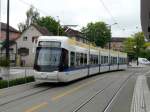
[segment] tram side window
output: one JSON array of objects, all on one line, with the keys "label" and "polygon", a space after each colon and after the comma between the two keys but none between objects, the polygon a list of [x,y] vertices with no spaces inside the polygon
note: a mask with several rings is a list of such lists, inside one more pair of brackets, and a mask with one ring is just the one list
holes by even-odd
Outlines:
[{"label": "tram side window", "polygon": [[126,58],[119,58],[119,64],[126,64]]},{"label": "tram side window", "polygon": [[87,65],[87,54],[84,54],[84,64]]},{"label": "tram side window", "polygon": [[73,67],[75,66],[75,54],[76,53],[72,52],[70,54],[70,66]]},{"label": "tram side window", "polygon": [[107,65],[109,62],[109,57],[107,55]]},{"label": "tram side window", "polygon": [[103,59],[103,64],[107,63],[106,62],[106,56],[104,56]]},{"label": "tram side window", "polygon": [[101,56],[101,64],[105,64],[103,63],[104,59],[103,57],[105,56]]},{"label": "tram side window", "polygon": [[94,56],[90,55],[90,63],[92,66],[93,62],[93,57]]},{"label": "tram side window", "polygon": [[111,55],[111,64],[113,64],[113,57]]},{"label": "tram side window", "polygon": [[62,60],[61,65],[63,68],[63,69],[68,67],[68,51],[64,49],[62,49]]},{"label": "tram side window", "polygon": [[98,64],[98,55],[90,55],[90,64],[95,65],[93,64]]},{"label": "tram side window", "polygon": [[128,61],[126,57],[125,60],[125,64],[129,63],[126,61]]},{"label": "tram side window", "polygon": [[123,64],[122,63],[121,61],[122,61],[120,57],[119,60],[119,64]]},{"label": "tram side window", "polygon": [[117,58],[115,57],[113,57],[113,64],[117,64]]},{"label": "tram side window", "polygon": [[122,64],[122,58],[120,58],[120,64]]},{"label": "tram side window", "polygon": [[76,53],[76,66],[82,66],[87,65],[87,54],[81,53]]},{"label": "tram side window", "polygon": [[80,56],[80,65],[84,65],[84,60],[83,53],[81,53]]},{"label": "tram side window", "polygon": [[127,60],[128,59],[124,58],[124,64],[127,64]]},{"label": "tram side window", "polygon": [[95,58],[95,64],[98,64],[98,55],[96,55]]},{"label": "tram side window", "polygon": [[108,58],[107,60],[107,56],[104,56],[104,64],[107,64]]},{"label": "tram side window", "polygon": [[76,53],[76,66],[80,66],[80,53]]}]

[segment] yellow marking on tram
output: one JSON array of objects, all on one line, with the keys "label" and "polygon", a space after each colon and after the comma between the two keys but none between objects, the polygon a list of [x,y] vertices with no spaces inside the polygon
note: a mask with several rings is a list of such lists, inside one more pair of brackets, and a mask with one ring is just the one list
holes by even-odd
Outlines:
[{"label": "yellow marking on tram", "polygon": [[[56,101],[67,95],[66,96],[84,87],[90,85],[91,83],[94,83],[96,81],[100,79],[96,79],[83,84],[85,84],[80,85],[72,89],[68,90],[69,91],[64,92],[53,97],[52,97],[52,99],[51,99],[52,101]],[[101,78],[100,78],[101,79]]]},{"label": "yellow marking on tram", "polygon": [[49,105],[48,104],[47,102],[44,102],[40,104],[32,107],[31,108],[26,110],[25,112],[35,112],[40,109],[45,107]]}]

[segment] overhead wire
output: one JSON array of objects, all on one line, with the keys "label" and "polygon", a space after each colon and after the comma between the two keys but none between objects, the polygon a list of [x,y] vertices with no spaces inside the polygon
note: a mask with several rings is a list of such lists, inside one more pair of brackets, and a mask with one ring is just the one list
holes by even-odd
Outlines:
[{"label": "overhead wire", "polygon": [[45,15],[46,16],[50,16],[54,18],[60,23],[62,23],[62,26],[66,24],[61,20],[60,21],[60,16],[52,16],[52,14],[49,14],[41,9],[36,7],[35,5],[29,3],[24,0],[18,0],[21,2],[26,5],[31,6],[32,6],[39,12]]},{"label": "overhead wire", "polygon": [[118,23],[118,22],[114,17],[109,9],[108,9],[103,0],[99,0],[99,1],[107,12],[111,18],[116,24],[117,22],[117,26],[118,26],[120,30],[125,31],[124,28],[123,29],[120,25],[120,23]]},{"label": "overhead wire", "polygon": [[[126,30],[122,30],[125,28],[121,28],[120,24],[118,22],[111,13],[110,11],[105,4],[103,0],[99,0],[99,1],[103,6],[104,8],[110,16],[112,20],[116,23],[117,23],[117,27],[118,26],[120,30],[124,31]],[[24,4],[29,6],[33,6],[36,10],[47,16],[51,15],[41,9],[36,7],[35,5],[29,3],[24,0],[17,0]],[[55,20],[56,19],[59,19],[58,16],[55,17],[54,15]],[[62,20],[61,22],[63,23]],[[57,20],[59,21],[61,20]]]},{"label": "overhead wire", "polygon": [[17,0],[19,1],[26,5],[31,6],[32,6],[37,10],[45,15],[49,15],[49,14],[41,9],[38,8],[34,5],[29,3],[24,0]]},{"label": "overhead wire", "polygon": [[[17,0],[19,1],[22,3],[28,6],[33,6],[37,11],[45,15],[45,16],[50,16],[56,19],[58,19],[57,21],[59,21],[60,22],[59,18],[58,18],[59,16],[52,16],[52,14],[50,14],[39,8],[38,8],[34,5],[27,2],[25,0]],[[62,22],[62,21],[61,22]]]}]

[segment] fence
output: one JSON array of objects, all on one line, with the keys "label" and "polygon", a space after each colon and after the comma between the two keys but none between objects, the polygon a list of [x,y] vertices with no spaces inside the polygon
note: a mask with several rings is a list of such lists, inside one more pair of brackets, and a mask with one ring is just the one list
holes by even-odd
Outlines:
[{"label": "fence", "polygon": [[[16,66],[16,63],[17,57],[16,53],[10,53],[10,66]],[[6,53],[0,53],[0,60],[4,58],[5,56],[6,58]]]},{"label": "fence", "polygon": [[21,78],[25,78],[24,79],[26,83],[27,78],[30,76],[34,76],[34,70],[32,68],[26,67],[11,67],[6,70],[8,70],[7,74],[5,73],[4,75],[3,69],[5,68],[0,68],[0,76],[2,79],[3,80],[7,80],[8,82],[8,87],[9,85],[9,81],[12,80]]}]

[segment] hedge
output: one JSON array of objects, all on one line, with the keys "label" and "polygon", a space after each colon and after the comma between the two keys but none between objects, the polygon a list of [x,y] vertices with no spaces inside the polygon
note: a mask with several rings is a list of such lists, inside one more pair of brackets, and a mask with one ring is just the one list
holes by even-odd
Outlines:
[{"label": "hedge", "polygon": [[[9,87],[18,85],[27,83],[32,82],[36,81],[35,80],[33,76],[29,76],[25,78],[19,78],[11,80],[9,80]],[[0,80],[0,89],[8,87],[8,81],[6,80]]]}]

